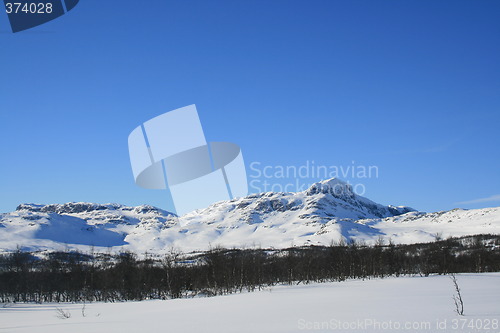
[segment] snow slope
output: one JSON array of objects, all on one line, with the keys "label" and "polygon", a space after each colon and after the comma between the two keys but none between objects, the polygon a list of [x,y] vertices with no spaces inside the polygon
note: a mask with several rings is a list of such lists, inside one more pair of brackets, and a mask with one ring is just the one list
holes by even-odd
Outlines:
[{"label": "snow slope", "polygon": [[138,253],[151,252],[160,253],[174,248],[184,251],[194,251],[205,250],[212,246],[220,245],[226,247],[250,247],[255,246],[279,248],[312,244],[327,245],[341,239],[353,239],[374,242],[381,237],[396,243],[432,242],[437,234],[443,237],[488,233],[500,234],[500,207],[474,210],[457,209],[445,212],[431,213],[418,212],[408,207],[383,206],[353,193],[349,185],[337,179],[332,179],[314,184],[304,192],[290,193],[280,193],[268,192],[216,203],[206,208],[189,213],[180,217],[152,206],[129,207],[117,204],[70,203],[61,205],[46,205],[24,204],[19,206],[15,212],[0,215],[0,251],[14,250],[18,247],[28,250],[75,249],[87,251],[92,247],[99,251],[115,251],[130,250]]},{"label": "snow slope", "polygon": [[[0,332],[81,333],[118,332],[122,333],[133,332],[242,332],[302,332],[306,331],[325,332],[490,332],[499,332],[500,308],[500,273],[483,273],[479,274],[458,274],[457,278],[464,301],[465,316],[461,317],[454,313],[453,295],[454,289],[449,276],[409,277],[389,278],[363,281],[359,280],[331,283],[276,287],[258,292],[208,298],[179,299],[162,301],[150,301],[119,303],[99,303],[87,304],[82,316],[82,304],[17,304],[0,307]],[[67,319],[57,319],[57,307],[72,315]]]},{"label": "snow slope", "polygon": [[77,249],[88,252],[90,246],[97,249],[119,248],[130,245],[125,239],[132,230],[137,228],[147,230],[151,228],[159,229],[171,226],[175,215],[152,206],[145,205],[134,207],[129,207],[117,204],[68,203],[63,205],[55,204],[48,205],[22,204],[18,206],[15,212],[0,215],[0,250],[14,250],[19,247],[24,250],[54,250]]}]

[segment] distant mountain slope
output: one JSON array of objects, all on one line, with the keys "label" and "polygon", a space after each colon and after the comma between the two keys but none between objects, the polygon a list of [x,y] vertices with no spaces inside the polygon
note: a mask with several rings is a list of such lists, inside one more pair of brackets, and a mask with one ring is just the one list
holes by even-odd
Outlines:
[{"label": "distant mountain slope", "polygon": [[151,206],[129,207],[117,204],[74,203],[45,205],[22,204],[12,213],[0,214],[0,251],[13,250],[18,247],[28,250],[51,250],[78,249],[87,252],[91,247],[99,251],[114,251],[129,250],[142,253],[147,252],[160,253],[174,248],[185,251],[203,250],[212,246],[239,247],[255,246],[281,248],[296,245],[318,244],[327,245],[334,241],[355,239],[373,243],[381,237],[396,243],[410,243],[430,241],[436,237],[459,236],[483,233],[500,233],[500,208],[469,210],[456,209],[451,211],[434,213],[417,212],[407,207],[384,206],[353,193],[351,186],[337,179],[332,179],[314,184],[304,192],[292,193],[278,193],[268,192],[216,203],[206,208],[178,217],[173,214]]},{"label": "distant mountain slope", "polygon": [[146,229],[151,228],[162,228],[170,226],[176,221],[175,215],[152,206],[145,205],[134,207],[129,207],[117,204],[68,203],[64,204],[39,205],[35,204],[20,204],[13,213],[0,214],[0,250],[12,250],[18,248],[33,250],[56,249],[60,250],[70,248],[74,248],[88,251],[89,247],[106,248],[130,246],[125,239],[130,232],[136,228]]}]

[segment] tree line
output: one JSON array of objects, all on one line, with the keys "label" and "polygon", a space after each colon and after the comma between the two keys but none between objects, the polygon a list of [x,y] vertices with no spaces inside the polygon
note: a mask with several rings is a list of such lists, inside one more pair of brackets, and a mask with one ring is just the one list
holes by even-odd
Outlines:
[{"label": "tree line", "polygon": [[212,296],[259,289],[280,284],[294,284],[318,282],[343,281],[347,279],[359,279],[382,278],[387,276],[445,274],[464,272],[487,272],[500,271],[500,235],[477,235],[459,238],[439,239],[431,243],[405,245],[385,244],[382,238],[375,245],[369,246],[356,242],[340,242],[325,246],[296,247],[285,249],[228,249],[216,247],[206,252],[195,254],[188,254],[172,251],[161,257],[146,254],[140,257],[133,253],[127,252],[115,255],[72,252],[52,252],[42,256],[20,250],[0,256],[0,303],[21,302],[89,302],[100,301],[109,302],[133,300],[160,299],[200,296]]}]

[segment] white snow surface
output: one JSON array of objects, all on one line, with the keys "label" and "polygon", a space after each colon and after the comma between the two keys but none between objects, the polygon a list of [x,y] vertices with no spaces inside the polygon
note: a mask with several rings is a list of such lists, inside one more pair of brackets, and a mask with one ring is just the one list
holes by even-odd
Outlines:
[{"label": "white snow surface", "polygon": [[137,253],[161,253],[174,249],[186,252],[206,250],[215,246],[243,248],[247,247],[280,248],[307,245],[329,245],[333,242],[355,239],[371,244],[382,237],[395,243],[412,243],[433,241],[438,234],[442,237],[490,233],[500,234],[500,207],[471,210],[456,209],[449,211],[430,213],[418,212],[408,207],[383,206],[353,193],[351,186],[338,179],[331,179],[314,184],[306,191],[294,193],[282,193],[268,192],[216,203],[210,206],[179,217],[160,209],[147,205],[132,207],[116,204],[73,203],[47,205],[21,204],[15,212],[0,214],[0,251],[11,251],[18,248],[31,251],[55,250],[106,251],[117,252],[127,250]]},{"label": "white snow surface", "polygon": [[[83,304],[8,304],[0,308],[0,332],[100,333],[109,332],[215,332],[219,333],[252,332],[380,332],[499,332],[500,308],[500,273],[482,273],[478,274],[456,274],[464,302],[464,316],[459,316],[454,312],[455,308],[452,298],[455,292],[449,276],[406,277],[378,279],[363,281],[359,280],[294,286],[279,286],[256,292],[213,297],[117,303],[87,303],[82,314]],[[56,316],[58,308],[72,315],[67,319],[60,319]]]}]

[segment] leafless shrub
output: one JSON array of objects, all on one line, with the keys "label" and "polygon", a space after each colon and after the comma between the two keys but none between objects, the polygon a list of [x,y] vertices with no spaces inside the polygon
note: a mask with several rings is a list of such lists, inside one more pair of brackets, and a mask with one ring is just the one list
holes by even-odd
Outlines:
[{"label": "leafless shrub", "polygon": [[69,319],[71,317],[71,313],[68,311],[64,311],[64,310],[60,308],[56,308],[56,314],[57,318],[62,319]]},{"label": "leafless shrub", "polygon": [[453,295],[453,299],[455,306],[455,311],[458,315],[463,316],[464,314],[464,305],[463,300],[461,295],[461,291],[458,284],[455,274],[451,274],[451,276],[450,277],[453,283],[455,290],[456,294]]}]

